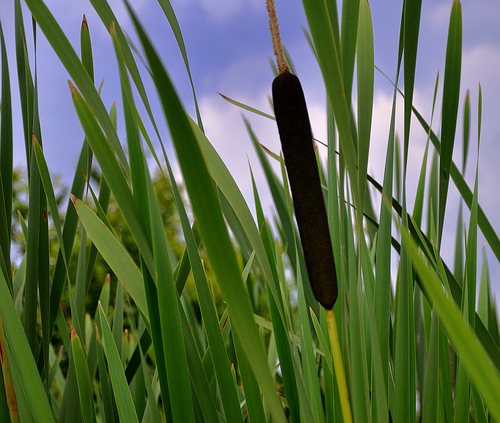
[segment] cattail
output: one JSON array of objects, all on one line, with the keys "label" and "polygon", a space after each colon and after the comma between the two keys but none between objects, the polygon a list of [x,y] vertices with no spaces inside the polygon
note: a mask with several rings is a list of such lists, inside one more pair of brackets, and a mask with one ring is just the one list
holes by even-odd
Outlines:
[{"label": "cattail", "polygon": [[295,213],[304,254],[310,283],[316,300],[326,309],[331,310],[337,298],[338,293],[336,273],[326,211],[321,187],[308,112],[302,88],[298,77],[289,72],[283,57],[276,19],[272,0],[268,0],[267,3],[271,22],[270,26],[273,37],[274,50],[277,56],[280,73],[273,81],[272,88],[275,115],[278,127],[284,158],[293,198]]}]

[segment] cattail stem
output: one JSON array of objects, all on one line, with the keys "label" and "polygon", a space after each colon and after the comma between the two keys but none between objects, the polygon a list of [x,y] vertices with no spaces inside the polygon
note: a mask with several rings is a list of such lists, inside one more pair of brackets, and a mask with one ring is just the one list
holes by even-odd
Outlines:
[{"label": "cattail stem", "polygon": [[347,388],[344,368],[341,354],[336,321],[333,309],[329,310],[325,309],[331,346],[337,384],[339,391],[339,395],[343,417],[345,423],[352,423],[352,418],[349,397]]},{"label": "cattail stem", "polygon": [[280,74],[287,72],[289,72],[289,68],[286,62],[283,51],[279,30],[277,18],[275,9],[274,0],[267,0],[266,3],[269,16],[269,20],[270,30],[272,37],[273,47],[275,55],[277,56],[278,68]]}]

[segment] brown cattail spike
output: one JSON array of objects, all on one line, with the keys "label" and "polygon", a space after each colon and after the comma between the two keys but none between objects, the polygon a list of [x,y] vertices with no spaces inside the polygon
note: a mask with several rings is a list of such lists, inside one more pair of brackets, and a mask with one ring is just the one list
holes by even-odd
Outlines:
[{"label": "brown cattail spike", "polygon": [[293,74],[287,72],[277,76],[273,81],[272,90],[275,113],[294,204],[296,218],[310,282],[316,300],[327,309],[331,309],[337,298],[337,280],[327,216],[320,181],[309,119],[305,100],[299,79]]}]

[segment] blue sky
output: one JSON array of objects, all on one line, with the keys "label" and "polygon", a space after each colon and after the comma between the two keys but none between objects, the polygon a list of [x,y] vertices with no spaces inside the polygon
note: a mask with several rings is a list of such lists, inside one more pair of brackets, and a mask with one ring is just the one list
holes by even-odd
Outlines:
[{"label": "blue sky", "polygon": [[[266,199],[270,197],[241,117],[241,111],[223,100],[217,92],[270,113],[268,98],[273,77],[268,61],[273,55],[264,0],[171,0],[184,37],[196,90],[207,135],[228,166],[245,196],[252,205],[249,162]],[[471,187],[473,182],[477,147],[477,104],[478,82],[483,86],[483,120],[479,161],[479,200],[495,231],[500,234],[500,198],[497,187],[500,176],[500,75],[500,3],[495,0],[464,0],[462,4],[463,16],[463,59],[461,109],[466,89],[470,89],[472,117],[470,155],[467,178]],[[45,152],[51,173],[62,173],[64,182],[68,185],[73,174],[83,134],[73,108],[67,83],[68,75],[40,33],[38,40],[38,75],[41,125]],[[306,94],[314,134],[318,138],[326,138],[325,98],[322,78],[302,31],[307,24],[300,0],[276,0],[276,7],[283,41],[291,55]],[[114,102],[121,103],[116,64],[111,42],[106,30],[88,1],[46,0],[47,5],[78,52],[81,17],[86,14],[93,42],[96,84],[104,80],[102,95],[107,108]],[[452,0],[423,1],[414,104],[429,120],[436,73],[440,71],[440,92],[442,88],[448,23]],[[188,112],[195,116],[190,85],[175,39],[160,8],[154,0],[134,0],[133,5],[160,53]],[[373,20],[376,65],[393,79],[395,72],[402,1],[371,1]],[[376,72],[373,123],[369,170],[378,180],[382,179],[391,105],[392,89],[389,83]],[[409,198],[412,203],[426,139],[422,129],[414,122],[410,143],[409,178]],[[13,1],[0,0],[0,16],[6,38],[12,79],[16,76],[15,67]],[[246,113],[260,141],[277,153],[281,147],[274,122]],[[13,88],[15,129],[15,163],[25,164],[25,157],[16,81]],[[451,253],[457,216],[450,208],[445,220],[444,257],[452,267]],[[135,35],[121,0],[109,1],[124,29],[135,39]],[[158,108],[154,89],[148,82],[147,87],[162,133],[167,133],[162,114]],[[459,122],[454,159],[458,164],[461,160],[461,126]],[[441,101],[437,98],[434,128],[439,133]],[[500,267],[490,252],[490,272],[493,280]],[[400,134],[403,130],[400,106],[397,127]],[[24,7],[26,30],[30,30],[29,14]],[[455,187],[450,186],[451,201],[458,199]],[[495,290],[500,298],[500,282],[493,281]],[[271,216],[270,205],[264,210]]]}]

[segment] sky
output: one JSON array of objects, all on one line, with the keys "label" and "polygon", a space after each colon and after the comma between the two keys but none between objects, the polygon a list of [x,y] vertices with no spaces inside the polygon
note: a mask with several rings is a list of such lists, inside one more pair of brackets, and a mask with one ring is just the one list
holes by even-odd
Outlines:
[{"label": "sky", "polygon": [[[265,0],[170,0],[182,30],[207,137],[223,159],[252,209],[253,203],[249,166],[251,166],[264,199],[264,211],[271,217],[270,196],[239,109],[223,100],[219,93],[271,114],[269,98],[273,76],[269,62],[273,57]],[[479,159],[479,201],[496,232],[500,234],[500,197],[497,186],[500,179],[500,75],[500,3],[495,0],[464,0],[462,4],[463,18],[463,62],[460,105],[462,111],[466,90],[470,90],[472,120],[470,149],[466,178],[472,187],[476,168],[478,83],[482,86],[483,110]],[[67,82],[69,76],[42,35],[38,32],[37,60],[41,125],[45,153],[51,174],[61,174],[63,183],[70,185],[83,137],[83,133],[72,104]],[[276,7],[283,43],[289,51],[303,86],[315,138],[326,139],[326,102],[322,76],[303,33],[307,24],[301,0],[276,0]],[[79,52],[79,37],[82,18],[86,14],[93,44],[96,84],[104,80],[102,96],[107,108],[116,100],[120,117],[121,100],[117,67],[110,37],[89,1],[45,0],[46,4],[56,18],[75,49]],[[442,91],[448,25],[452,0],[423,0],[414,100],[415,105],[426,119],[430,119],[434,86],[438,70],[440,77],[439,93]],[[133,6],[160,54],[187,111],[194,117],[194,105],[188,77],[175,38],[161,9],[155,0],[134,0]],[[392,79],[395,75],[402,1],[385,0],[370,2],[374,30],[375,64]],[[376,71],[374,106],[369,171],[377,180],[382,181],[392,102],[392,85]],[[7,44],[10,72],[13,81],[15,164],[26,165],[15,65],[13,1],[0,0],[0,17]],[[411,132],[408,177],[408,200],[412,206],[426,140],[426,135],[414,120]],[[245,112],[260,142],[274,152],[279,152],[280,145],[275,122]],[[452,254],[458,213],[451,207],[446,214],[443,255],[449,266],[453,266]],[[110,0],[110,4],[124,30],[136,41],[136,36],[121,0]],[[154,88],[145,77],[146,86],[162,135],[167,131]],[[500,282],[494,277],[500,272],[500,266],[488,247],[486,248],[493,288],[500,303]],[[457,165],[462,161],[461,124],[462,114],[460,110],[454,158]],[[438,133],[441,114],[441,100],[438,93],[433,129]],[[28,38],[32,46],[31,24],[27,8],[23,7]],[[402,104],[398,103],[397,130],[402,135]],[[450,183],[450,202],[457,205],[458,193]],[[478,264],[482,263],[483,238],[480,233]],[[169,145],[167,151],[171,161],[176,157]],[[124,141],[124,128],[120,125],[119,135]],[[30,46],[31,62],[33,66],[33,52]]]}]

